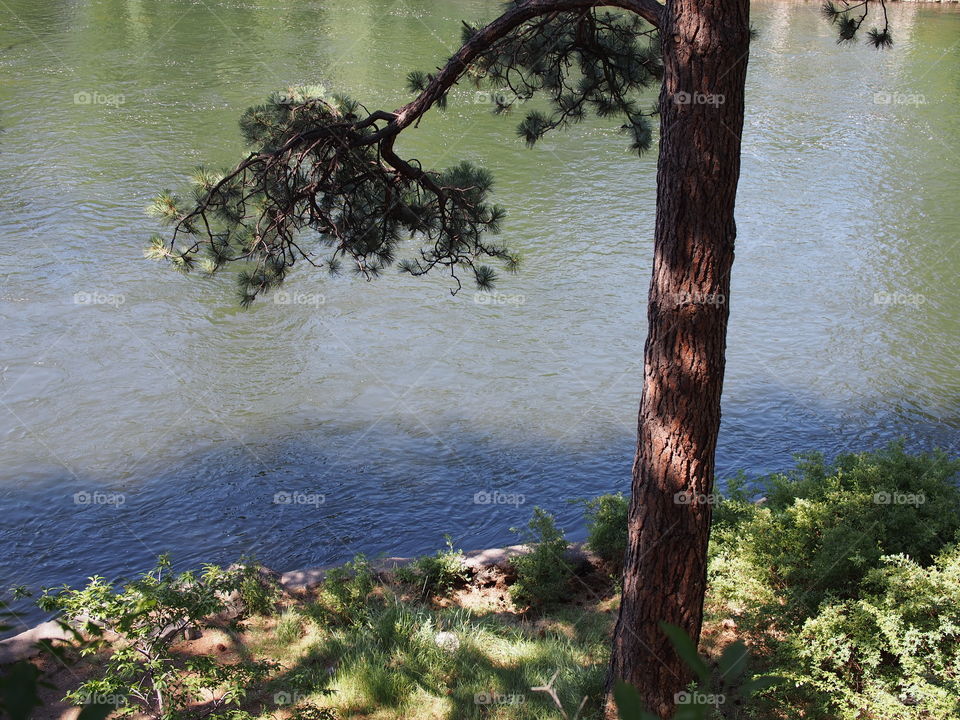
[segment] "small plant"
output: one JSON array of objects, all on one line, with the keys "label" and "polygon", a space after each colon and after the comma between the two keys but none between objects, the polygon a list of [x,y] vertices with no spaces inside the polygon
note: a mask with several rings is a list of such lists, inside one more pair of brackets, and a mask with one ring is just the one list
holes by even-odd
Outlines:
[{"label": "small plant", "polygon": [[602,495],[594,499],[583,502],[588,531],[587,547],[594,553],[609,564],[614,574],[618,574],[622,567],[627,545],[627,521],[629,500],[620,493]]},{"label": "small plant", "polygon": [[566,595],[573,571],[564,558],[568,545],[563,533],[556,526],[553,516],[537,506],[525,532],[520,531],[526,543],[531,546],[530,552],[510,559],[517,574],[516,580],[510,588],[511,597],[516,605],[542,608],[555,604]]},{"label": "small plant", "polygon": [[830,717],[847,720],[869,717],[904,719],[952,720],[960,716],[960,678],[957,673],[960,656],[960,553],[954,548],[945,552],[928,568],[902,555],[883,557],[879,566],[868,573],[861,598],[826,604],[815,617],[808,619],[790,645],[798,661],[789,676],[797,690],[795,706],[807,705]]},{"label": "small plant", "polygon": [[299,641],[303,633],[303,618],[298,612],[290,610],[283,613],[279,619],[274,633],[277,641],[282,645],[289,645]]},{"label": "small plant", "polygon": [[449,595],[455,588],[464,584],[468,579],[468,574],[464,556],[461,550],[454,550],[451,539],[448,535],[446,539],[447,549],[439,551],[433,556],[423,556],[414,561],[413,566],[415,570],[415,581],[420,584],[424,595]]},{"label": "small plant", "polygon": [[754,494],[765,497],[763,504],[750,503],[740,482],[733,497],[719,504],[712,542],[714,554],[724,549],[740,557],[754,568],[761,581],[786,597],[786,611],[800,620],[813,614],[822,602],[856,598],[861,584],[871,569],[879,566],[881,556],[903,554],[927,566],[946,543],[960,539],[960,489],[957,484],[960,462],[940,453],[908,455],[899,443],[876,452],[840,456],[831,465],[815,454],[801,459],[795,471],[763,478],[755,484]]},{"label": "small plant", "polygon": [[357,622],[364,614],[367,598],[375,587],[374,573],[364,555],[359,554],[342,566],[329,571],[325,578],[321,600],[324,606],[341,620],[348,622]]},{"label": "small plant", "polygon": [[958,461],[939,452],[908,454],[899,442],[879,451],[839,456],[831,464],[815,454],[801,458],[795,470],[747,482],[741,477],[728,486],[727,497],[717,506],[711,540],[708,605],[714,618],[734,618],[738,629],[769,649],[765,657],[775,671],[790,679],[775,694],[754,700],[754,717],[795,716],[849,720],[870,717],[894,720],[945,720],[960,717],[960,685],[955,668],[960,660],[960,564],[953,548],[960,535],[960,492],[957,485]]},{"label": "small plant", "polygon": [[[204,701],[209,712],[227,711],[243,699],[251,686],[266,678],[273,666],[268,662],[248,662],[226,665],[209,656],[201,656],[182,661],[171,652],[171,645],[189,628],[210,626],[210,617],[224,610],[227,596],[238,591],[243,581],[243,570],[224,570],[212,565],[205,566],[199,574],[192,572],[174,573],[168,556],[161,556],[154,569],[118,589],[101,577],[93,577],[83,589],[64,588],[45,591],[39,603],[44,610],[62,612],[66,618],[95,639],[81,650],[81,655],[90,655],[108,646],[112,652],[98,676],[88,680],[66,696],[67,700],[80,704],[97,697],[99,704],[108,705],[120,715],[141,713],[158,720],[188,717],[191,703]],[[110,644],[104,638],[107,633],[118,635],[120,639]]]},{"label": "small plant", "polygon": [[242,571],[242,578],[239,588],[239,593],[247,613],[253,615],[271,615],[276,612],[279,595],[279,590],[262,575],[259,568],[254,565],[244,565]]},{"label": "small plant", "polygon": [[411,565],[406,565],[395,568],[394,572],[394,576],[397,581],[404,584],[413,584],[417,582],[419,576],[416,568]]},{"label": "small plant", "polygon": [[340,717],[334,708],[322,707],[310,703],[306,703],[296,707],[291,714],[291,720],[339,720]]}]

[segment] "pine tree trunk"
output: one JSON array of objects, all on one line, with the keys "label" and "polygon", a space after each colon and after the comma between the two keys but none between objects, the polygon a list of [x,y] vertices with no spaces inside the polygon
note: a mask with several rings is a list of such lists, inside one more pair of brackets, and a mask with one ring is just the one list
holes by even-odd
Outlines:
[{"label": "pine tree trunk", "polygon": [[706,577],[706,554],[710,528],[716,440],[719,428],[730,280],[735,238],[734,206],[740,168],[740,136],[743,124],[745,78],[749,41],[749,0],[667,0],[661,30],[665,75],[660,98],[661,128],[653,273],[650,287],[644,377],[629,518],[629,541],[625,564],[622,601],[613,641],[610,680],[623,679],[637,687],[650,710],[665,718],[673,714],[675,693],[683,691],[691,675],[658,625],[663,621],[679,626],[698,642],[701,628]]}]

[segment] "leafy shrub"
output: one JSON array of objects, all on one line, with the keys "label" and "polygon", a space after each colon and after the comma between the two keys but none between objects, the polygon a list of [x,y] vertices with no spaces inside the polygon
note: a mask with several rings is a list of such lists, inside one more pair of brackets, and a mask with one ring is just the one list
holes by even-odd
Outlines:
[{"label": "leafy shrub", "polygon": [[322,604],[343,622],[358,622],[363,618],[368,597],[375,587],[374,573],[364,555],[359,554],[341,567],[330,569],[325,578],[321,600]]},{"label": "leafy shrub", "polygon": [[[168,720],[189,715],[188,708],[193,702],[203,700],[212,711],[225,710],[242,700],[251,686],[265,678],[273,668],[266,662],[244,662],[230,665],[220,664],[214,657],[200,656],[181,661],[172,654],[171,646],[186,628],[209,626],[211,616],[225,609],[227,596],[238,591],[243,579],[243,570],[226,571],[208,564],[199,574],[192,572],[175,573],[167,556],[161,556],[154,569],[118,589],[101,577],[92,577],[86,588],[47,590],[39,603],[44,610],[62,612],[68,619],[99,640],[86,645],[81,652],[88,656],[107,646],[112,652],[98,674],[67,695],[68,700],[81,704],[93,696],[115,706],[119,715],[140,712],[152,718]],[[104,638],[107,632],[116,634],[120,639],[110,646]]]},{"label": "leafy shrub", "polygon": [[749,717],[802,716],[818,720],[881,718],[892,720],[942,719],[960,717],[956,698],[960,697],[960,559],[952,548],[960,530],[960,496],[955,480],[960,464],[942,453],[907,454],[899,443],[877,452],[841,456],[831,465],[815,454],[801,459],[793,472],[767,477],[750,486],[739,478],[714,513],[707,610],[715,617],[736,616],[739,627],[767,646],[766,661],[780,674],[790,677],[789,688],[781,688],[766,714],[756,706]]},{"label": "leafy shrub", "polygon": [[881,567],[869,572],[863,598],[832,603],[805,622],[795,641],[795,652],[802,665],[793,678],[799,687],[812,691],[808,700],[825,717],[855,720],[865,717],[880,717],[890,720],[946,720],[960,717],[960,580],[960,552],[954,550],[943,555],[932,567],[925,568],[903,556],[884,557]]},{"label": "leafy shrub", "polygon": [[627,546],[627,524],[629,500],[620,493],[603,495],[584,502],[588,533],[587,547],[606,562],[616,571],[621,570]]},{"label": "leafy shrub", "polygon": [[270,615],[275,614],[280,593],[278,588],[267,580],[261,573],[259,568],[254,565],[245,565],[242,569],[242,578],[239,588],[239,593],[247,613],[255,615]]},{"label": "leafy shrub", "polygon": [[406,584],[413,584],[417,582],[419,575],[417,569],[412,565],[406,565],[395,568],[394,572],[394,576],[398,582]]},{"label": "leafy shrub", "polygon": [[439,551],[433,556],[426,555],[416,559],[413,564],[414,574],[414,581],[420,584],[424,595],[449,595],[455,588],[464,584],[469,578],[464,556],[462,551],[454,549],[450,537],[446,536],[447,549]]},{"label": "leafy shrub", "polygon": [[730,551],[745,558],[771,588],[775,588],[790,603],[789,611],[801,618],[812,614],[827,599],[849,599],[856,596],[860,583],[884,555],[905,554],[921,564],[929,563],[945,544],[960,538],[960,494],[955,479],[960,463],[941,453],[908,455],[899,443],[877,452],[840,456],[833,465],[826,465],[820,456],[807,456],[792,473],[767,477],[758,483],[754,491],[767,497],[762,506],[748,502],[739,487],[739,496],[719,504],[716,515],[714,552]]},{"label": "leafy shrub", "polygon": [[519,606],[546,607],[559,602],[567,592],[573,570],[564,558],[568,545],[563,533],[556,526],[553,516],[537,506],[524,534],[524,541],[531,546],[530,552],[510,559],[518,577],[510,588],[511,599]]}]

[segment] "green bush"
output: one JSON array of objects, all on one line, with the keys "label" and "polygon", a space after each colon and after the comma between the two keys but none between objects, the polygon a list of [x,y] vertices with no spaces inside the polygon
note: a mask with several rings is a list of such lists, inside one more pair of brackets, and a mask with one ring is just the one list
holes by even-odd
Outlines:
[{"label": "green bush", "polygon": [[418,582],[419,574],[416,568],[412,565],[405,565],[394,568],[394,577],[398,582],[406,584],[414,584]]},{"label": "green bush", "polygon": [[537,506],[523,536],[525,543],[531,546],[530,552],[512,558],[511,562],[518,576],[510,589],[511,598],[516,605],[541,608],[554,605],[568,594],[570,580],[572,576],[572,569],[564,558],[568,545],[563,533],[556,526],[553,516]]},{"label": "green bush", "polygon": [[[208,564],[199,574],[192,572],[174,573],[168,557],[161,555],[155,568],[119,589],[100,577],[95,577],[82,589],[64,588],[46,591],[38,604],[45,610],[62,612],[67,619],[100,641],[85,645],[81,654],[90,655],[102,649],[109,649],[110,655],[97,674],[69,693],[66,699],[77,704],[86,704],[92,697],[100,705],[113,705],[119,715],[142,713],[152,718],[167,720],[188,716],[193,703],[204,700],[212,712],[234,709],[252,686],[266,678],[274,666],[265,662],[244,662],[227,665],[208,655],[181,660],[171,650],[171,646],[187,628],[210,626],[212,616],[226,609],[226,598],[239,590],[244,578],[243,569],[225,570]],[[109,632],[120,638],[110,644],[104,639]]]},{"label": "green bush", "polygon": [[247,614],[256,615],[271,615],[275,613],[280,596],[279,589],[268,581],[261,573],[259,568],[254,565],[244,565],[242,569],[242,578],[239,588],[239,593]]},{"label": "green bush", "polygon": [[449,535],[446,539],[447,549],[439,551],[433,556],[426,555],[416,559],[413,564],[414,576],[413,581],[419,584],[424,595],[448,595],[456,588],[465,584],[469,577],[462,551],[454,549]]},{"label": "green bush", "polygon": [[620,572],[627,546],[627,523],[629,500],[620,493],[602,495],[584,503],[588,534],[587,547],[594,553],[609,564],[615,572]]},{"label": "green bush", "polygon": [[714,554],[725,550],[744,557],[766,583],[790,603],[788,611],[800,618],[812,615],[823,601],[856,597],[860,583],[884,555],[905,554],[921,564],[928,564],[945,544],[960,538],[960,494],[955,479],[960,463],[941,453],[909,455],[899,443],[877,452],[842,456],[829,466],[818,455],[803,458],[794,472],[765,478],[755,485],[754,493],[766,497],[762,505],[746,501],[742,487],[737,487],[735,496],[717,507],[714,538]]},{"label": "green bush", "polygon": [[728,495],[714,511],[707,608],[714,620],[735,616],[738,628],[767,648],[764,659],[770,669],[792,681],[750,709],[749,717],[803,716],[817,720],[880,718],[887,720],[942,720],[959,717],[960,675],[960,561],[954,546],[960,532],[960,495],[956,479],[960,463],[940,452],[908,455],[899,443],[880,451],[842,456],[830,465],[815,455],[802,458],[794,471],[762,479],[751,486],[740,477],[728,487]]},{"label": "green bush", "polygon": [[806,701],[820,716],[847,720],[874,717],[890,720],[954,720],[960,716],[960,553],[956,550],[943,555],[932,567],[925,568],[903,556],[885,556],[881,566],[868,573],[863,598],[846,600],[825,606],[816,616],[806,621],[795,638],[792,648],[801,665],[791,678],[802,691],[806,691]]},{"label": "green bush", "polygon": [[350,623],[359,622],[365,617],[368,597],[376,585],[374,574],[365,556],[360,553],[341,567],[331,569],[326,575],[320,600],[323,606],[340,620]]}]

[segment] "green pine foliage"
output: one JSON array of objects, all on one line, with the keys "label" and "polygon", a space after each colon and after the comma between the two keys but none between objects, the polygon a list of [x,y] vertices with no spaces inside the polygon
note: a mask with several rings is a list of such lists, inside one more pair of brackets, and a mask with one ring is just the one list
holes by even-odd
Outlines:
[{"label": "green pine foliage", "polygon": [[[492,262],[513,273],[520,258],[497,240],[505,213],[493,200],[493,182],[489,172],[466,161],[442,170],[424,169],[418,161],[399,158],[393,150],[395,113],[370,112],[357,101],[317,86],[291,88],[271,95],[265,103],[249,108],[240,119],[240,129],[252,153],[231,171],[196,168],[186,198],[167,190],[159,194],[147,212],[171,228],[168,234],[153,237],[144,255],[165,262],[179,272],[214,275],[235,264],[239,303],[246,308],[261,295],[278,289],[297,262],[337,273],[347,268],[368,279],[379,277],[389,266],[419,276],[437,268],[450,273],[459,291],[461,271],[480,289],[490,289],[498,279]],[[633,151],[640,153],[652,146],[652,107],[644,107],[643,91],[659,82],[662,72],[656,31],[634,14],[591,10],[555,13],[524,23],[486,49],[465,72],[475,83],[501,89],[493,111],[504,112],[534,96],[543,97],[550,110],[530,110],[517,128],[519,136],[530,146],[552,130],[578,123],[591,115],[618,119]],[[431,94],[438,76],[415,70],[405,77],[409,91],[430,96],[431,106],[446,107],[449,87]],[[464,41],[474,36],[477,28],[464,24]]]},{"label": "green pine foliage", "polygon": [[[623,122],[622,129],[630,138],[630,148],[640,154],[652,145],[651,117],[655,114],[654,108],[644,107],[643,91],[659,82],[662,76],[658,33],[636,15],[595,10],[559,13],[531,21],[483,53],[469,70],[475,83],[507,91],[508,102],[498,104],[494,111],[500,113],[537,95],[549,101],[549,111],[535,110],[527,111],[516,132],[528,146],[534,146],[547,132],[581,122],[592,114],[601,118],[620,118]],[[465,43],[478,31],[476,27],[465,25],[462,38]]]},{"label": "green pine foliage", "polygon": [[[515,271],[520,258],[496,239],[505,211],[493,201],[490,174],[466,161],[445,170],[424,169],[418,160],[400,158],[394,150],[395,139],[409,123],[400,118],[418,119],[431,107],[446,108],[452,81],[416,69],[406,75],[406,87],[419,97],[394,112],[370,111],[358,101],[320,86],[293,87],[271,95],[265,103],[249,108],[240,119],[240,129],[252,153],[229,172],[197,168],[186,200],[165,189],[147,211],[172,229],[168,234],[153,237],[144,256],[166,262],[178,272],[212,275],[237,262],[238,301],[246,308],[259,296],[279,288],[296,262],[338,273],[345,267],[370,280],[395,264],[401,271],[421,276],[435,269],[450,273],[459,291],[461,270],[481,289],[489,289],[497,279],[489,260]],[[660,84],[663,75],[660,33],[634,13],[593,8],[549,13],[532,18],[480,48],[467,66],[457,56],[445,70],[497,90],[493,111],[502,114],[536,96],[546,108],[529,109],[517,127],[517,135],[530,147],[551,131],[576,124],[591,116],[618,120],[633,152],[640,154],[652,147],[655,100],[644,93]],[[822,13],[836,26],[840,42],[855,38],[874,4],[864,0],[827,0]],[[879,0],[884,25],[868,30],[867,41],[879,49],[892,45],[884,0]],[[463,23],[462,42],[474,42],[481,28]]]},{"label": "green pine foliage", "polygon": [[[320,89],[296,88],[271,96],[266,103],[248,109],[240,121],[241,131],[254,152],[233,171],[213,172],[201,167],[195,171],[188,200],[164,190],[147,210],[149,214],[172,227],[171,237],[155,236],[144,253],[148,258],[167,261],[177,271],[215,274],[233,262],[241,266],[236,276],[240,303],[247,307],[260,295],[278,288],[297,261],[338,273],[346,265],[361,276],[372,279],[397,262],[401,245],[412,236],[422,238],[421,247],[398,264],[401,270],[419,275],[439,266],[452,270],[466,266],[479,288],[488,288],[497,276],[481,258],[499,260],[507,270],[515,270],[519,261],[504,245],[485,239],[499,234],[505,211],[490,200],[493,183],[490,173],[465,161],[441,172],[428,172],[398,159],[402,172],[384,162],[383,147],[373,140],[378,128],[356,101],[341,95],[328,95]],[[414,73],[409,82],[421,82]]]},{"label": "green pine foliage", "polygon": [[[822,6],[822,13],[837,29],[839,43],[846,43],[855,39],[870,12],[870,2],[866,0],[826,0]],[[881,0],[876,4],[880,5],[883,22],[883,27],[870,29],[867,34],[867,43],[878,49],[884,49],[892,47],[893,43],[886,7],[886,0]]]}]

